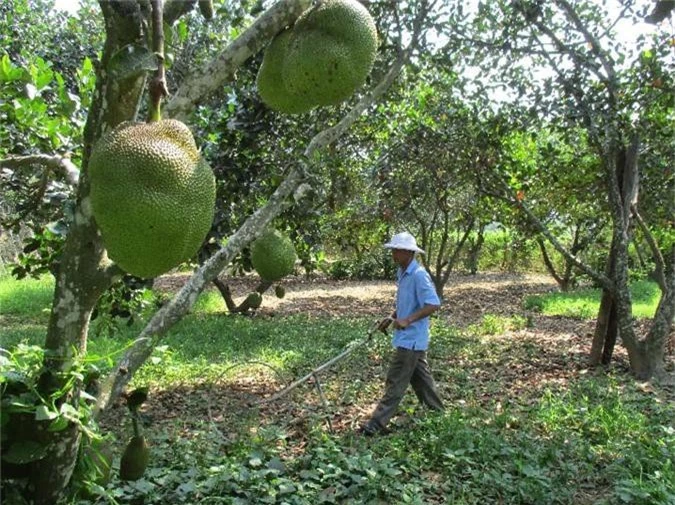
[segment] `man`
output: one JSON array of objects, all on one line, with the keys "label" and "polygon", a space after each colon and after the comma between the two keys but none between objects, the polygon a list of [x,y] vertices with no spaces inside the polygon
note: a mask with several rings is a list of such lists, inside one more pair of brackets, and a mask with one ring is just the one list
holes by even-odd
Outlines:
[{"label": "man", "polygon": [[415,259],[415,253],[425,253],[417,245],[414,237],[408,231],[394,235],[384,247],[391,249],[394,262],[398,264],[396,309],[392,316],[382,321],[379,328],[385,330],[392,321],[395,330],[392,341],[395,351],[390,363],[385,386],[385,392],[369,421],[360,429],[364,435],[374,435],[385,430],[388,422],[394,414],[409,384],[410,384],[421,403],[434,410],[443,411],[443,406],[436,389],[426,357],[429,341],[429,316],[440,308],[440,301],[430,277],[426,271]]}]

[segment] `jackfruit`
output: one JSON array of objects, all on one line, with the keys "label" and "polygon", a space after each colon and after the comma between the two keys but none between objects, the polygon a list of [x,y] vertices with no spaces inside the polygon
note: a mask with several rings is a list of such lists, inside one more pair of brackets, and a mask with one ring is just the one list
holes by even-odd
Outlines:
[{"label": "jackfruit", "polygon": [[216,188],[213,172],[200,155],[191,132],[185,124],[175,120],[165,120],[151,123],[124,122],[101,138],[94,147],[89,165],[92,210],[109,257],[128,273],[145,278],[155,277],[170,270],[196,254],[213,221]]},{"label": "jackfruit", "polygon": [[257,292],[252,292],[247,296],[246,301],[246,302],[250,308],[256,309],[260,307],[263,299],[261,294]]},{"label": "jackfruit", "polygon": [[374,21],[364,6],[356,0],[327,0],[318,4],[300,17],[293,28],[282,70],[283,80],[287,90],[292,94],[304,96],[317,105],[331,105],[340,103],[351,96],[365,81],[372,68],[375,59],[377,46],[377,33]]},{"label": "jackfruit", "polygon": [[377,47],[377,34],[374,21],[366,9],[357,0],[325,0],[304,13],[292,28],[286,30],[275,37],[266,50],[257,77],[258,89],[262,99],[269,107],[284,113],[296,114],[306,112],[317,106],[337,104],[348,98],[363,84],[373,65]]},{"label": "jackfruit", "polygon": [[297,256],[291,239],[286,235],[277,230],[269,230],[255,240],[251,246],[251,262],[254,268],[262,279],[272,282],[276,281],[293,272]]},{"label": "jackfruit", "polygon": [[120,465],[120,480],[134,481],[140,479],[143,475],[149,462],[150,450],[144,436],[135,436],[130,439],[121,458]]},{"label": "jackfruit", "polygon": [[285,294],[285,289],[282,285],[278,285],[276,286],[275,287],[275,293],[276,297],[280,299],[284,298]]},{"label": "jackfruit", "polygon": [[307,112],[316,106],[305,97],[289,92],[284,85],[282,77],[282,68],[291,34],[291,30],[285,30],[276,36],[265,51],[256,81],[258,91],[264,103],[271,108],[287,114],[299,114]]}]

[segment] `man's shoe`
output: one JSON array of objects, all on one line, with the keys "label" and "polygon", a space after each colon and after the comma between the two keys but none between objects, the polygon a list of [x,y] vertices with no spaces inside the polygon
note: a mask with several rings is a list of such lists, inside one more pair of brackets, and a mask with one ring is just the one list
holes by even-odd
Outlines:
[{"label": "man's shoe", "polygon": [[380,431],[380,430],[373,426],[369,424],[364,425],[359,428],[358,432],[359,434],[367,437],[371,437],[377,435]]},{"label": "man's shoe", "polygon": [[359,429],[358,433],[362,435],[367,437],[371,437],[379,435],[385,435],[390,432],[388,429],[379,427],[375,424],[371,422],[368,422]]}]

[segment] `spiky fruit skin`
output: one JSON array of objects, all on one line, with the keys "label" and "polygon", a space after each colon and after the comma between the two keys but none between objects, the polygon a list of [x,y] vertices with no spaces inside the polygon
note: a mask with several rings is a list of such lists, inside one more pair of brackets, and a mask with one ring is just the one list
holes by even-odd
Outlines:
[{"label": "spiky fruit skin", "polygon": [[284,287],[280,285],[277,285],[275,288],[275,293],[276,297],[280,299],[284,298],[286,292]]},{"label": "spiky fruit skin", "polygon": [[246,302],[250,308],[255,309],[259,308],[262,304],[263,298],[261,294],[257,292],[252,292],[247,296],[246,301]]},{"label": "spiky fruit skin", "polygon": [[307,112],[315,107],[307,98],[289,91],[283,83],[282,70],[287,51],[288,43],[291,37],[291,30],[285,30],[276,36],[265,51],[263,58],[256,80],[258,91],[264,103],[273,109],[286,114],[299,114]]},{"label": "spiky fruit skin", "polygon": [[128,273],[145,278],[151,278],[165,273],[193,256],[197,252],[213,221],[216,187],[213,173],[198,151],[193,137],[187,125],[175,120],[164,120],[152,123],[125,122],[103,136],[94,147],[89,165],[92,211],[110,258]]},{"label": "spiky fruit skin", "polygon": [[365,81],[372,68],[375,59],[377,47],[377,34],[374,21],[363,5],[355,0],[326,0],[303,14],[294,27],[287,51],[283,72],[284,82],[289,92],[306,97],[317,105],[332,105],[340,103],[351,96]]},{"label": "spiky fruit skin", "polygon": [[375,23],[365,7],[355,0],[325,0],[307,11],[300,17],[294,26],[278,35],[267,48],[257,78],[258,89],[262,99],[269,107],[284,113],[295,114],[306,112],[317,106],[338,104],[351,96],[365,81],[372,68],[378,44]]},{"label": "spiky fruit skin", "polygon": [[262,279],[273,282],[293,272],[297,256],[292,242],[288,236],[276,230],[269,230],[253,242],[251,246],[251,261],[254,268]]},{"label": "spiky fruit skin", "polygon": [[133,436],[127,445],[120,461],[120,480],[135,481],[142,477],[149,462],[150,450],[146,440],[143,436]]}]

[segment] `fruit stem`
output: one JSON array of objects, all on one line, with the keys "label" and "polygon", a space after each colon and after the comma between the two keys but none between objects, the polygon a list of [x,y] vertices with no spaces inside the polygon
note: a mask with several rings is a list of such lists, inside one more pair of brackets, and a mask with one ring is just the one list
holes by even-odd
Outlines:
[{"label": "fruit stem", "polygon": [[152,48],[158,60],[158,67],[154,75],[149,84],[150,101],[148,122],[156,122],[161,120],[161,102],[164,97],[168,96],[168,90],[166,84],[164,57],[163,7],[163,0],[151,0],[152,12],[152,34],[153,32]]},{"label": "fruit stem", "polygon": [[134,437],[140,437],[141,434],[139,429],[138,418],[138,413],[135,409],[131,413],[132,423],[134,435]]}]

